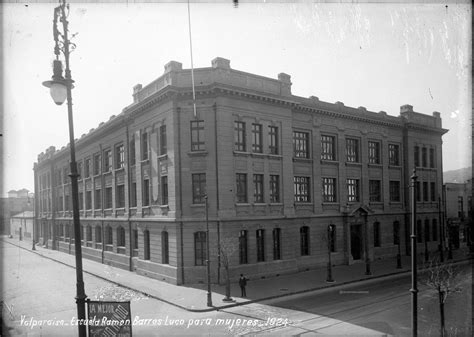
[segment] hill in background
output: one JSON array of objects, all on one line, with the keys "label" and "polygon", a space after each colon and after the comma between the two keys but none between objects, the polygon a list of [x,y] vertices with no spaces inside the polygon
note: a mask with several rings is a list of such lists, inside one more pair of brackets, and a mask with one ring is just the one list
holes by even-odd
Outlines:
[{"label": "hill in background", "polygon": [[469,167],[465,168],[454,170],[447,171],[443,173],[444,184],[445,183],[463,183],[472,178],[472,167]]}]

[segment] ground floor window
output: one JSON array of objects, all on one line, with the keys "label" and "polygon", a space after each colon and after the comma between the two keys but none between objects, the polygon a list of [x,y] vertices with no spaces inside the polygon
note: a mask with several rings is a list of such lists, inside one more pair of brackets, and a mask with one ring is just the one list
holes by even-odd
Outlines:
[{"label": "ground floor window", "polygon": [[241,230],[239,234],[239,263],[242,264],[246,264],[248,263],[247,252],[247,231],[245,230]]},{"label": "ground floor window", "polygon": [[257,262],[265,261],[265,254],[264,235],[264,229],[259,229],[256,231],[257,247]]},{"label": "ground floor window", "polygon": [[308,226],[304,226],[300,228],[300,242],[301,256],[305,256],[309,255],[309,228]]},{"label": "ground floor window", "polygon": [[150,260],[150,234],[148,230],[146,230],[143,232],[144,236],[144,260]]},{"label": "ground floor window", "polygon": [[168,232],[166,231],[162,231],[161,235],[162,253],[162,264],[169,264],[169,251],[168,236]]},{"label": "ground floor window", "polygon": [[202,231],[198,232],[194,232],[195,253],[195,264],[196,266],[200,266],[205,265],[206,257],[206,232]]},{"label": "ground floor window", "polygon": [[280,260],[281,258],[281,229],[279,228],[274,228],[273,231],[273,259],[276,260]]}]

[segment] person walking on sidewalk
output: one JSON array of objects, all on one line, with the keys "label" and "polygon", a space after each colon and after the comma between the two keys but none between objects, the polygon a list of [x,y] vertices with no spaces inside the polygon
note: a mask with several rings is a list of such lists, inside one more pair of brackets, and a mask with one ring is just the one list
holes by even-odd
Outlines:
[{"label": "person walking on sidewalk", "polygon": [[242,275],[244,274],[240,274],[239,283],[239,285],[241,289],[241,297],[246,297],[246,289],[247,279]]}]

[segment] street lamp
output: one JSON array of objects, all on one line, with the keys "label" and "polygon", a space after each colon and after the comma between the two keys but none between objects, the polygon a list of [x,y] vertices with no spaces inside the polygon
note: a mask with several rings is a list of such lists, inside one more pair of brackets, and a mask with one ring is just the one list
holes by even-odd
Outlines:
[{"label": "street lamp", "polygon": [[332,237],[335,229],[335,225],[330,223],[327,227],[327,231],[328,251],[328,255],[327,274],[327,278],[326,282],[330,283],[335,282],[333,278],[332,277],[332,268],[331,257]]},{"label": "street lamp", "polygon": [[442,225],[441,210],[441,198],[438,194],[438,212],[439,232],[440,232],[439,239],[439,245],[440,261],[443,262],[444,262],[444,250],[443,231]]},{"label": "street lamp", "polygon": [[[35,245],[35,233],[36,215],[36,209],[35,204],[36,200],[33,196],[33,213],[32,232],[32,250],[34,251],[36,250]],[[29,206],[31,205],[30,196],[30,194],[28,194],[27,197],[27,202]]]},{"label": "street lamp", "polygon": [[409,290],[412,294],[412,336],[415,337],[417,336],[417,278],[417,265],[416,250],[417,246],[416,239],[416,197],[417,191],[416,180],[417,182],[416,168],[415,168],[411,177],[412,199],[412,212],[411,225],[412,229],[411,240],[411,256],[412,278],[412,288]]},{"label": "street lamp", "polygon": [[207,258],[206,262],[207,268],[207,306],[209,307],[213,307],[212,302],[211,285],[210,264],[210,256],[209,231],[208,210],[208,198],[207,194],[204,196],[205,200],[205,206],[206,228],[206,248]]},{"label": "street lamp", "polygon": [[[73,121],[72,102],[72,97],[71,93],[74,81],[71,78],[71,72],[69,66],[69,60],[70,52],[75,49],[75,45],[71,43],[68,37],[68,23],[67,19],[69,12],[69,4],[66,4],[65,0],[61,0],[59,5],[54,9],[53,30],[55,45],[54,51],[56,58],[53,63],[53,73],[52,80],[43,82],[43,85],[49,88],[51,96],[57,105],[61,105],[67,99],[69,129],[70,144],[70,171],[73,213],[73,217],[75,244],[76,280],[76,301],[78,318],[79,322],[86,322],[85,308],[86,296],[84,289],[80,232],[79,206],[78,199],[78,179],[77,166],[75,156],[75,147]],[[86,337],[87,333],[86,328],[86,324],[78,324],[79,337]],[[62,75],[62,63],[59,59],[60,52],[64,54],[65,67],[65,79]],[[60,32],[58,28],[58,22],[62,23],[63,32]]]}]

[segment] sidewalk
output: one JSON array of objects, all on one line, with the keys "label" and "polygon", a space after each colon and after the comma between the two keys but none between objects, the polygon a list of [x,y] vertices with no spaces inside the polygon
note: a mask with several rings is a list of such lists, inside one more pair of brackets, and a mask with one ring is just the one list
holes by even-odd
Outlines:
[{"label": "sidewalk", "polygon": [[[250,279],[247,285],[247,298],[234,297],[240,294],[240,289],[237,283],[231,284],[231,296],[235,302],[222,302],[225,295],[225,285],[218,285],[212,284],[212,297],[213,307],[207,307],[207,286],[203,284],[190,284],[182,286],[178,286],[139,275],[135,273],[95,262],[87,259],[83,259],[83,272],[95,276],[121,286],[186,310],[194,312],[205,312],[258,302],[295,294],[343,286],[354,286],[366,283],[370,280],[399,277],[410,272],[411,267],[410,256],[402,256],[402,269],[396,269],[396,258],[380,260],[371,262],[371,276],[365,275],[365,263],[358,263],[351,265],[334,266],[332,272],[334,283],[326,283],[327,271],[325,267],[299,273],[263,279]],[[75,256],[53,250],[47,249],[37,245],[35,251],[31,251],[32,245],[30,241],[21,241],[4,237],[3,241],[71,267],[75,269]],[[466,249],[453,250],[453,261],[461,261],[469,259],[469,255]],[[418,260],[421,268],[423,264],[423,256],[419,255]]]}]

